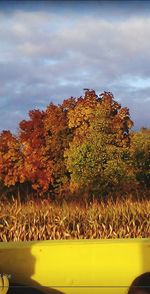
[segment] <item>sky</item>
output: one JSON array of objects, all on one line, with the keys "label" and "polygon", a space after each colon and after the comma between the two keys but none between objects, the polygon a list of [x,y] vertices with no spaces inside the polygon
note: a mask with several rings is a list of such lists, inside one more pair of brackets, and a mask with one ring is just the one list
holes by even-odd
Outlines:
[{"label": "sky", "polygon": [[142,127],[150,127],[150,5],[150,1],[107,1],[70,1],[20,1],[0,1],[0,130],[10,130],[14,133],[18,132],[19,122],[28,118],[28,111],[35,109],[45,110],[51,102],[58,104],[68,97],[79,97],[84,94],[83,88],[94,89],[98,95],[104,91],[112,92],[115,100],[121,103],[122,107],[128,107],[136,130]]}]

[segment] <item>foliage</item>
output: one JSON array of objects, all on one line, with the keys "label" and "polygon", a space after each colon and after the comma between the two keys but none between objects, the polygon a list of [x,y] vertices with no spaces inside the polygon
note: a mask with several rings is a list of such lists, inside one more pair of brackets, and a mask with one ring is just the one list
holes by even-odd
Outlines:
[{"label": "foliage", "polygon": [[3,131],[0,135],[0,177],[2,182],[3,180],[4,185],[9,187],[18,183],[19,182],[20,183],[24,182],[25,178],[23,174],[23,171],[24,159],[19,140],[14,136],[12,135],[10,131]]},{"label": "foliage", "polygon": [[104,92],[98,95],[92,90],[85,89],[84,95],[78,98],[71,97],[65,100],[59,105],[50,103],[44,111],[36,110],[29,111],[29,119],[21,121],[19,125],[19,133],[15,136],[9,131],[3,131],[0,135],[0,187],[1,191],[7,194],[12,191],[20,191],[22,195],[24,190],[27,198],[28,192],[43,196],[50,195],[52,199],[57,199],[73,197],[77,194],[83,197],[103,196],[123,190],[125,194],[130,186],[133,188],[137,187],[149,189],[150,177],[149,173],[150,159],[149,153],[150,147],[150,131],[144,128],[137,132],[129,132],[133,125],[127,106],[122,108],[120,104],[116,102],[111,92]]},{"label": "foliage", "polygon": [[147,188],[150,187],[150,130],[146,129],[142,129],[138,132],[133,132],[132,137],[132,144],[130,149],[131,155],[132,160],[134,168],[134,171],[136,175],[136,179],[140,182],[140,184],[147,187]]},{"label": "foliage", "polygon": [[91,91],[87,91],[84,98],[78,100],[75,108],[69,112],[69,126],[75,129],[74,137],[70,144],[69,149],[65,151],[65,155],[68,169],[71,174],[71,185],[72,189],[78,189],[82,187],[89,189],[90,187],[90,192],[107,193],[110,186],[112,188],[129,179],[134,175],[129,163],[129,148],[130,142],[129,129],[133,124],[129,116],[129,112],[127,108],[123,108],[116,102],[115,102],[112,94],[104,92],[98,98],[94,91]]},{"label": "foliage", "polygon": [[24,169],[24,176],[32,183],[32,187],[36,190],[40,190],[42,188],[43,192],[47,190],[49,185],[52,181],[52,170],[53,166],[51,161],[46,162],[45,153],[46,144],[44,134],[44,121],[45,113],[38,110],[34,110],[29,112],[29,114],[30,120],[20,122],[20,127],[19,138],[22,145],[23,153],[25,158]]},{"label": "foliage", "polygon": [[62,106],[57,106],[52,103],[47,107],[45,114],[44,126],[45,136],[46,146],[45,150],[46,162],[52,162],[53,166],[53,173],[52,171],[53,179],[53,184],[52,188],[55,192],[55,193],[59,194],[67,183],[68,182],[67,171],[64,161],[64,150],[68,145],[69,140],[70,136],[67,121],[67,117],[66,112]]},{"label": "foliage", "polygon": [[64,149],[68,146],[68,142],[70,137],[67,121],[66,109],[67,105],[67,99],[63,106],[57,106],[52,103],[47,107],[45,112],[37,110],[31,111],[29,113],[30,120],[26,121],[22,121],[20,124],[20,140],[23,147],[23,153],[26,160],[25,161],[24,173],[28,180],[32,182],[32,186],[34,190],[36,190],[42,194],[48,191],[52,192],[57,190],[68,182],[66,166],[65,166],[63,154],[64,154]]}]

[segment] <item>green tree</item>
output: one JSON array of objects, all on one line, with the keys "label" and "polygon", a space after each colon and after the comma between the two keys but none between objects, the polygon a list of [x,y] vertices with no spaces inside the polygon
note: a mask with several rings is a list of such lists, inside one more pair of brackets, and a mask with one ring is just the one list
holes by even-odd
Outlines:
[{"label": "green tree", "polygon": [[69,126],[75,129],[73,139],[69,147],[65,152],[65,156],[68,169],[71,174],[71,190],[77,190],[81,188],[84,190],[87,189],[90,193],[99,194],[99,193],[104,194],[111,190],[122,183],[134,177],[132,167],[130,163],[129,153],[130,139],[129,130],[133,124],[130,118],[128,108],[122,108],[114,99],[112,93],[106,92],[103,93],[98,97],[93,90],[91,91],[87,90],[83,98],[78,100],[75,108],[68,113],[69,121]]},{"label": "green tree", "polygon": [[145,128],[142,128],[140,131],[132,133],[132,138],[130,152],[132,160],[132,162],[135,172],[137,181],[144,187],[150,187],[150,130]]}]

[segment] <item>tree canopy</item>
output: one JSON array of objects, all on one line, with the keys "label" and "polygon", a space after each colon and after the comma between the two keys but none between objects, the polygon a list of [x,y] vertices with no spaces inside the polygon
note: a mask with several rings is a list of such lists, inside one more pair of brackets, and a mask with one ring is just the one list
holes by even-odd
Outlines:
[{"label": "tree canopy", "polygon": [[3,185],[9,187],[15,186],[19,183],[21,185],[27,182],[31,184],[33,192],[37,192],[41,195],[48,193],[57,197],[63,197],[72,193],[80,193],[84,190],[91,194],[98,196],[116,191],[125,184],[131,185],[136,183],[147,188],[149,187],[150,178],[150,134],[149,130],[144,128],[137,132],[131,131],[133,123],[130,117],[129,109],[120,105],[115,99],[111,92],[104,92],[98,95],[94,90],[85,89],[84,95],[80,97],[71,97],[64,100],[59,106],[51,102],[44,111],[36,110],[29,111],[29,119],[20,122],[18,135],[14,136],[10,131],[2,131],[0,135],[0,180]]}]

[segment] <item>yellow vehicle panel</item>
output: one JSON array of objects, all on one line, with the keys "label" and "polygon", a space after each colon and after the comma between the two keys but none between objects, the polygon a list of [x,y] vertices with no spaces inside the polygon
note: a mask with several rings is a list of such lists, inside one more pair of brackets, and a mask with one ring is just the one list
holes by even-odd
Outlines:
[{"label": "yellow vehicle panel", "polygon": [[135,277],[145,272],[150,271],[150,239],[114,239],[96,240],[60,240],[20,242],[0,242],[0,272],[10,277],[9,282],[17,283],[21,283],[41,289],[44,293],[51,294],[99,294],[123,294],[127,293],[127,289]]}]

